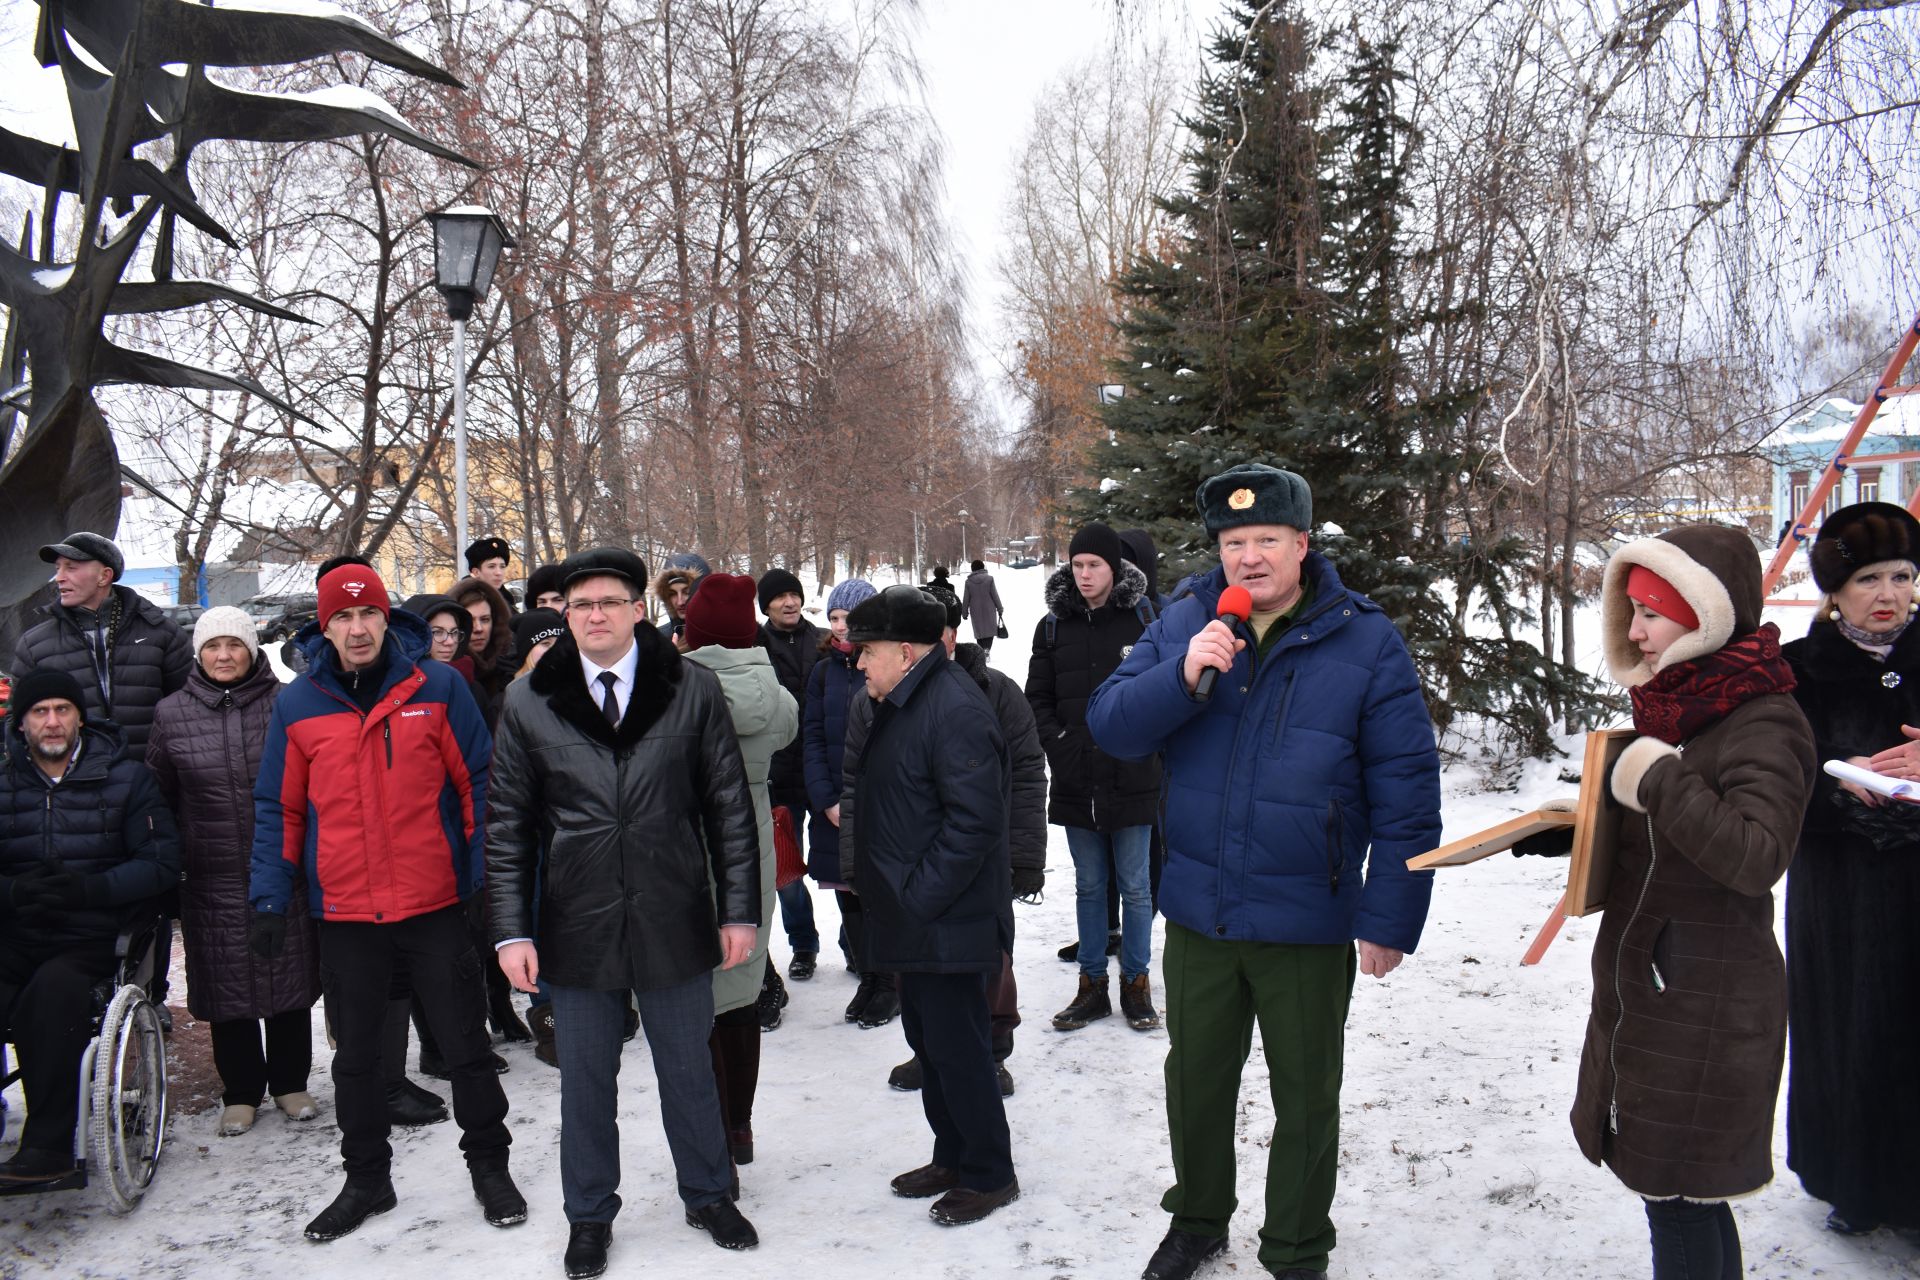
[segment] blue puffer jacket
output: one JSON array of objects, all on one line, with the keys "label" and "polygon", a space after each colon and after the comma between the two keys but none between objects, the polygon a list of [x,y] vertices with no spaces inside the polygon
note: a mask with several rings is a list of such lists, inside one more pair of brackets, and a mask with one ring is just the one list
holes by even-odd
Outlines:
[{"label": "blue puffer jacket", "polygon": [[1093,695],[1087,723],[1100,748],[1123,758],[1163,752],[1166,859],[1159,905],[1168,920],[1210,937],[1284,943],[1338,944],[1360,939],[1411,953],[1419,939],[1432,891],[1432,872],[1409,873],[1404,861],[1440,843],[1438,753],[1417,677],[1402,638],[1377,605],[1343,586],[1327,559],[1310,551],[1302,570],[1315,584],[1314,601],[1256,665],[1251,630],[1238,627],[1248,644],[1205,704],[1188,696],[1180,673],[1190,639],[1214,617],[1225,579],[1221,569],[1195,581],[1145,633],[1121,666]]},{"label": "blue puffer jacket", "polygon": [[843,765],[849,709],[853,696],[865,689],[865,674],[854,665],[857,654],[843,654],[830,647],[807,675],[802,730],[804,769],[810,814],[809,833],[809,872],[822,884],[844,883],[839,859],[839,829],[825,817],[826,810],[840,803],[843,784]]}]

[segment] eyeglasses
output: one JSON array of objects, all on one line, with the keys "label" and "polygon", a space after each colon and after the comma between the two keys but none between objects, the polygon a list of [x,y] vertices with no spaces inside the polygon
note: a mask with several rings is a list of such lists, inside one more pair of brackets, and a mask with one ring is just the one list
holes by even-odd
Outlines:
[{"label": "eyeglasses", "polygon": [[430,628],[430,636],[434,641],[457,640],[462,633],[458,628]]},{"label": "eyeglasses", "polygon": [[599,599],[567,601],[566,606],[569,612],[577,611],[586,616],[596,612],[603,614],[612,614],[633,603],[631,598],[612,597]]}]

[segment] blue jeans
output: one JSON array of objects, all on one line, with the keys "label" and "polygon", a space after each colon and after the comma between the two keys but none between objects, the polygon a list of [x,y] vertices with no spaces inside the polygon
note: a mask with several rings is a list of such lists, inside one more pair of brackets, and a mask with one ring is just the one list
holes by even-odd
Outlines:
[{"label": "blue jeans", "polygon": [[819,953],[820,945],[813,904],[804,875],[776,892],[783,923],[791,951]]},{"label": "blue jeans", "polygon": [[1107,881],[1110,862],[1120,889],[1122,908],[1121,976],[1123,981],[1148,973],[1151,962],[1152,904],[1149,861],[1151,826],[1141,825],[1106,834],[1073,827],[1065,828],[1076,875],[1076,916],[1080,943],[1079,960],[1082,975],[1103,980],[1107,972]]},{"label": "blue jeans", "polygon": [[[611,1223],[622,1205],[617,1191],[621,1175],[616,1093],[628,996],[625,990],[602,991],[551,985],[557,1051],[561,1065],[561,1180],[567,1221]],[[712,975],[706,972],[672,988],[633,992],[652,1055],[664,1128],[683,1203],[692,1210],[728,1196],[732,1173],[708,1041],[713,1026]]]}]

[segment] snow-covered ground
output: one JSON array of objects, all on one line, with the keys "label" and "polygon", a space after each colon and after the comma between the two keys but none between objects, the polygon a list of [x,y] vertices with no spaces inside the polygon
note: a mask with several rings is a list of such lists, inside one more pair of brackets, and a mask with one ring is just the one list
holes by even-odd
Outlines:
[{"label": "snow-covered ground", "polygon": [[[1116,1017],[1071,1035],[1051,1031],[1048,1018],[1070,998],[1076,971],[1053,956],[1073,931],[1071,861],[1055,828],[1045,902],[1018,910],[1017,973],[1026,1021],[1010,1064],[1019,1090],[1007,1103],[1024,1197],[977,1227],[945,1230],[928,1220],[925,1204],[891,1197],[886,1180],[929,1157],[929,1139],[917,1096],[888,1090],[886,1072],[907,1055],[898,1025],[866,1032],[841,1020],[855,980],[827,955],[815,980],[794,984],[785,1023],[766,1038],[755,1124],[757,1162],[742,1169],[742,1207],[764,1239],[756,1253],[722,1254],[681,1220],[643,1042],[628,1047],[621,1114],[625,1176],[610,1275],[673,1277],[1037,1277],[1094,1280],[1136,1276],[1166,1224],[1157,1203],[1170,1177],[1160,1075],[1166,1033],[1135,1033]],[[1520,968],[1519,957],[1557,896],[1565,863],[1501,856],[1441,874],[1422,948],[1385,982],[1360,978],[1348,1031],[1334,1277],[1602,1278],[1648,1275],[1647,1229],[1638,1200],[1579,1156],[1566,1125],[1589,996],[1588,957],[1598,919],[1570,921],[1540,967]],[[407,1277],[428,1267],[447,1275],[558,1276],[566,1235],[558,1184],[558,1077],[521,1045],[506,1046],[515,1174],[533,1207],[527,1224],[504,1232],[484,1225],[469,1190],[451,1123],[394,1134],[399,1208],[335,1244],[309,1245],[299,1230],[336,1190],[340,1173],[325,1046],[316,1033],[317,1122],[297,1126],[268,1110],[248,1136],[216,1138],[213,1112],[178,1117],[156,1185],[133,1215],[115,1219],[87,1192],[0,1201],[0,1277]],[[1749,1276],[1920,1277],[1920,1248],[1888,1232],[1850,1241],[1822,1229],[1825,1212],[1785,1169],[1782,1123],[1775,1184],[1737,1207]],[[1252,1278],[1271,1113],[1258,1048],[1246,1069],[1240,1125],[1240,1202],[1229,1253],[1202,1276]],[[1557,778],[1567,762],[1529,762],[1513,792],[1486,793],[1479,764],[1455,764],[1445,777],[1448,836],[1468,833],[1572,789]],[[995,649],[996,665],[1022,679],[1045,570],[998,573],[1013,636]],[[1805,631],[1806,610],[1779,611],[1789,636]],[[824,933],[837,918],[829,895],[815,895]]]}]

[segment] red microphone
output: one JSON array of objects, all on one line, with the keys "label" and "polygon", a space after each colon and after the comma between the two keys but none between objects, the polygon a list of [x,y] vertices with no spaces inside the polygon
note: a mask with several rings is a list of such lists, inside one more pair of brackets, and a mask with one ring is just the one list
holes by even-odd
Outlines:
[{"label": "red microphone", "polygon": [[[1243,586],[1231,585],[1222,590],[1216,610],[1218,618],[1235,620],[1244,624],[1249,618],[1253,610],[1253,603],[1249,592]],[[1210,700],[1219,672],[1218,668],[1209,666],[1202,670],[1197,680],[1193,696],[1198,702]]]}]

